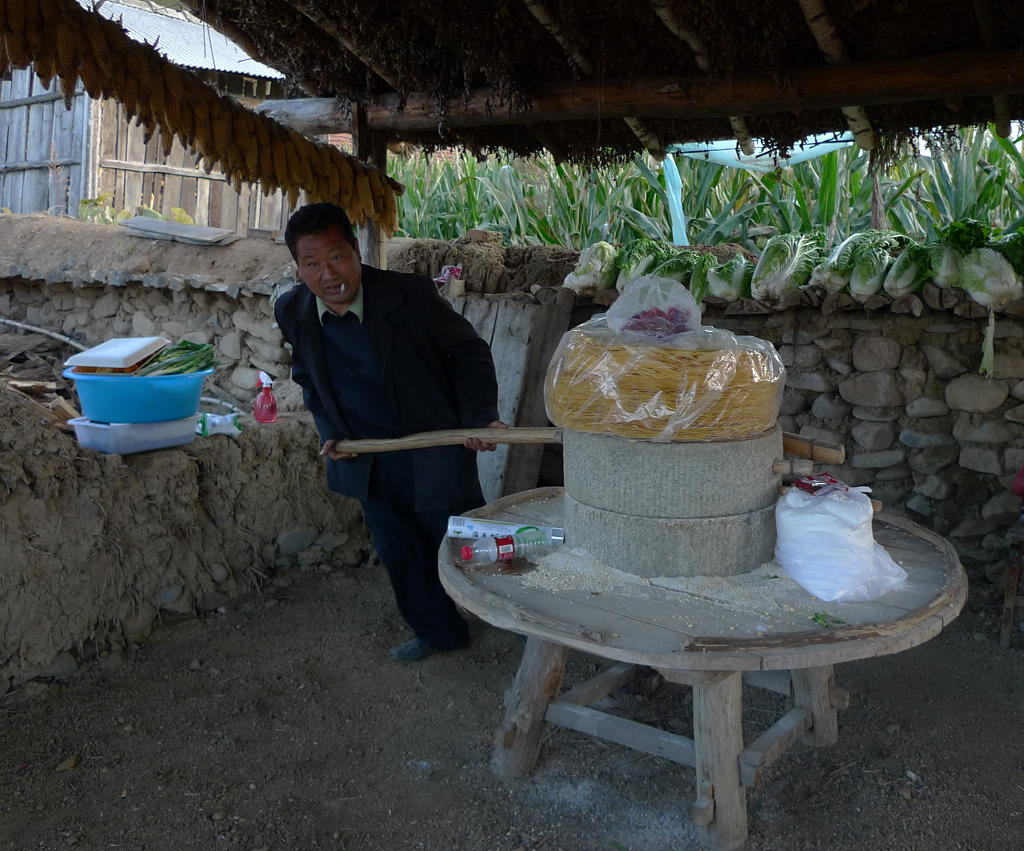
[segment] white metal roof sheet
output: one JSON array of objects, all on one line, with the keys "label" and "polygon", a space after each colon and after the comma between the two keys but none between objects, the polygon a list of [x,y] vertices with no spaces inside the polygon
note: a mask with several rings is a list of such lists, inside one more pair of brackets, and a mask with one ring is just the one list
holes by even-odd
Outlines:
[{"label": "white metal roof sheet", "polygon": [[[156,49],[170,61],[182,67],[242,74],[251,77],[281,79],[283,74],[253,59],[243,50],[220,33],[186,12],[173,10],[147,3],[126,3],[109,0],[100,6],[99,13],[109,19],[120,22],[129,36],[138,41],[156,45]],[[94,4],[91,0],[78,0],[82,6],[91,10]]]}]

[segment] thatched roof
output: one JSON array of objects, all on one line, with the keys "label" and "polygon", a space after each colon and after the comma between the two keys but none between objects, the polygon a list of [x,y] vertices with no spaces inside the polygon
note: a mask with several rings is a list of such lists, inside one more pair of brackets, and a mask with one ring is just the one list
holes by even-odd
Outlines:
[{"label": "thatched roof", "polygon": [[401,187],[365,161],[383,164],[387,142],[406,141],[430,147],[461,145],[476,151],[502,150],[525,155],[548,149],[558,158],[591,163],[626,157],[646,148],[657,154],[672,142],[758,138],[786,150],[811,133],[854,131],[860,147],[891,152],[896,142],[931,128],[992,122],[1006,136],[1012,120],[1024,120],[1024,19],[1017,0],[636,0],[513,0],[497,4],[468,0],[407,0],[399,4],[368,0],[181,0],[187,7],[262,62],[283,72],[293,92],[329,105],[330,129],[354,132],[358,159],[316,142],[273,119],[274,112],[254,114],[126,36],[118,25],[80,7],[74,0],[0,0],[0,69],[32,63],[42,77],[58,76],[68,97],[77,78],[92,96],[114,96],[150,131],[159,126],[166,143],[174,133],[237,182],[244,181],[342,203],[357,222],[373,221],[393,233]]},{"label": "thatched roof", "polygon": [[513,0],[501,3],[449,0],[184,0],[188,7],[265,62],[285,73],[297,96],[332,97],[366,105],[369,131],[425,145],[463,144],[474,149],[502,148],[525,155],[547,147],[557,156],[592,162],[676,142],[732,138],[745,132],[785,148],[812,133],[858,129],[862,148],[936,127],[996,122],[1005,132],[1011,119],[1024,119],[1024,20],[1018,0],[597,0]]}]

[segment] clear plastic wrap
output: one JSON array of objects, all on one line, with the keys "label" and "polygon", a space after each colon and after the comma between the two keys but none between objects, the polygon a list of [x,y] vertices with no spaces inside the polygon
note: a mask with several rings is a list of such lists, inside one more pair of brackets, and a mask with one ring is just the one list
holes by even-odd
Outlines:
[{"label": "clear plastic wrap", "polygon": [[766,341],[700,325],[691,330],[664,334],[673,326],[668,316],[638,323],[654,327],[655,334],[628,330],[638,325],[609,311],[565,333],[551,361],[545,384],[545,400],[548,418],[558,427],[657,441],[717,441],[752,437],[775,426],[784,385],[784,367],[775,348]]}]

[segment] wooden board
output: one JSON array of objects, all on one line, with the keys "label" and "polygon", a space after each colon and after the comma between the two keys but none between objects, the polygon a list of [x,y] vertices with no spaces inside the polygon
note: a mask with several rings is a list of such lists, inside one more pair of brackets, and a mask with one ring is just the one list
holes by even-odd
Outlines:
[{"label": "wooden board", "polygon": [[[9,107],[5,110],[4,121],[7,125],[7,136],[4,154],[4,162],[23,162],[26,157],[26,140],[28,113],[28,105]],[[0,194],[0,207],[6,207],[14,211],[19,209],[24,185],[24,171],[16,170],[6,173],[3,177],[3,185]],[[35,76],[27,72],[14,72],[12,78],[8,96],[11,101],[29,97],[31,91],[31,82]]]},{"label": "wooden board", "polygon": [[[792,610],[753,611],[726,598],[717,599],[674,589],[625,583],[594,593],[593,589],[536,585],[526,574],[504,573],[494,566],[456,567],[453,552],[442,547],[440,559],[442,581],[455,601],[494,625],[541,637],[612,659],[671,670],[775,670],[825,665],[901,651],[931,638],[961,610],[966,593],[966,578],[951,546],[940,537],[904,519],[883,514],[875,519],[876,537],[896,552],[913,579],[906,588],[867,603],[823,603],[798,588],[791,592]],[[482,516],[560,526],[562,515],[562,489],[546,488],[503,498],[478,511]],[[807,615],[820,610],[843,622],[825,629]]]},{"label": "wooden board", "polygon": [[[55,160],[51,144],[54,112],[54,101],[35,103],[28,107],[26,160],[39,163],[39,167],[30,168],[25,170],[21,199],[22,212],[47,211],[51,197],[50,184],[56,177],[56,165],[52,168],[47,166],[47,161]],[[39,94],[47,91],[38,79],[33,78],[33,94]]]},{"label": "wooden board", "polygon": [[[172,172],[163,176],[159,207],[161,214],[169,218],[173,218],[173,208],[178,207],[187,208],[183,200],[183,190],[184,178]],[[165,160],[167,164],[174,167],[183,168],[185,164],[186,151],[176,135],[173,139],[171,150]],[[159,138],[161,134],[157,133],[154,137]]]},{"label": "wooden board", "polygon": [[[557,303],[549,305],[479,297],[459,297],[451,300],[453,305],[473,326],[492,351],[499,387],[498,410],[501,420],[511,426],[544,426],[548,424],[543,405],[543,383],[551,353],[567,326],[572,303],[572,292],[566,291]],[[514,493],[536,486],[543,446],[518,446],[501,445],[494,452],[482,453],[477,458],[485,500],[492,501],[507,493]]]}]

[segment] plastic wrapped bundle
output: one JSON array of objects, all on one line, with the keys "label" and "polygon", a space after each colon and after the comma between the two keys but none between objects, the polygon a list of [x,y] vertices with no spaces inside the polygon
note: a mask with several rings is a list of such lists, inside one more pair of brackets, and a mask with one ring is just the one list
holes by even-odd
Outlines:
[{"label": "plastic wrapped bundle", "polygon": [[680,332],[668,317],[673,305],[645,309],[626,317],[638,305],[625,302],[619,316],[601,315],[565,333],[553,357],[544,387],[547,416],[555,425],[574,430],[661,441],[718,441],[753,437],[775,426],[784,383],[784,367],[774,347],[765,341],[699,325]]},{"label": "plastic wrapped bundle", "polygon": [[777,539],[775,557],[783,572],[814,596],[826,601],[851,602],[872,600],[903,585],[907,574],[873,538],[871,501],[862,488],[851,488],[825,474],[799,480],[776,504]]}]

